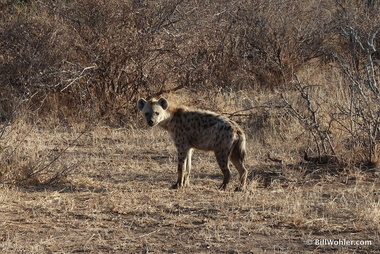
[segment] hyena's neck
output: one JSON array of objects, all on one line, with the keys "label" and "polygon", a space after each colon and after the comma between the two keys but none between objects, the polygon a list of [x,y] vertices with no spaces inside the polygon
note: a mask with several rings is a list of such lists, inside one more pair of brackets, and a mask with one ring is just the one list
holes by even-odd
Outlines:
[{"label": "hyena's neck", "polygon": [[164,120],[162,120],[159,124],[159,126],[170,132],[172,132],[172,129],[176,127],[175,124],[172,123],[174,117],[175,118],[181,117],[179,116],[183,114],[183,112],[188,111],[188,109],[184,107],[178,107],[174,105],[171,105],[165,112]]},{"label": "hyena's neck", "polygon": [[170,131],[171,123],[173,116],[173,114],[171,112],[167,111],[165,111],[165,115],[164,118],[158,125],[162,128],[168,131]]}]

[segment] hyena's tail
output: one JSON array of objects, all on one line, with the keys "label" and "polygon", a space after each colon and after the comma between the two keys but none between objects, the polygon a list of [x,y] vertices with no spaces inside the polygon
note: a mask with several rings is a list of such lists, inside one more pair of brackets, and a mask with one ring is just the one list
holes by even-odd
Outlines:
[{"label": "hyena's tail", "polygon": [[246,139],[245,135],[241,129],[239,128],[237,131],[238,136],[238,140],[235,143],[233,147],[230,155],[232,160],[235,161],[240,161],[241,163],[244,161],[246,154]]},{"label": "hyena's tail", "polygon": [[245,166],[244,165],[244,159],[246,155],[246,139],[244,134],[240,127],[237,131],[238,138],[235,142],[231,152],[230,158],[232,162],[239,172],[240,178],[240,186],[235,189],[237,191],[243,190],[245,189],[248,172]]}]

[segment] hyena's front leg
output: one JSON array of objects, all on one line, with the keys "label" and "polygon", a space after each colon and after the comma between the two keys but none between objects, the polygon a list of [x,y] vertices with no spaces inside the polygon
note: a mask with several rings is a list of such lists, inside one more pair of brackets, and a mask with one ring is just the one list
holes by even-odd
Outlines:
[{"label": "hyena's front leg", "polygon": [[185,169],[183,173],[184,175],[184,186],[189,186],[190,184],[190,180],[191,166],[192,154],[193,150],[191,149],[188,150],[185,162]]},{"label": "hyena's front leg", "polygon": [[[178,174],[178,179],[176,183],[172,186],[172,189],[177,189],[184,186],[185,184],[185,176],[187,172],[185,171],[187,171],[186,167],[188,163],[187,161],[189,161],[188,159],[189,149],[183,149],[178,148],[178,166],[177,170]],[[191,154],[190,156],[190,161],[191,159]]]}]

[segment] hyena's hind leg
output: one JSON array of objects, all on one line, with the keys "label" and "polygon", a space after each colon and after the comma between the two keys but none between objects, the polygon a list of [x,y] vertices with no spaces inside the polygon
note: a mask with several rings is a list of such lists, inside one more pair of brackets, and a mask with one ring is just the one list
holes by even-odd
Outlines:
[{"label": "hyena's hind leg", "polygon": [[245,152],[244,150],[240,150],[239,147],[235,146],[232,151],[230,157],[231,161],[238,171],[239,173],[240,186],[235,189],[235,191],[241,191],[245,189],[246,185],[247,178],[248,172],[244,164]]},{"label": "hyena's hind leg", "polygon": [[224,176],[223,181],[219,188],[219,189],[224,190],[225,190],[231,178],[231,174],[228,163],[228,159],[229,155],[227,150],[227,152],[223,150],[217,150],[213,153],[215,153],[216,159],[221,170]]},{"label": "hyena's hind leg", "polygon": [[235,189],[235,191],[241,191],[245,189],[246,185],[247,178],[248,172],[244,165],[242,160],[237,158],[231,157],[231,161],[233,164],[237,169],[239,173],[240,186]]}]

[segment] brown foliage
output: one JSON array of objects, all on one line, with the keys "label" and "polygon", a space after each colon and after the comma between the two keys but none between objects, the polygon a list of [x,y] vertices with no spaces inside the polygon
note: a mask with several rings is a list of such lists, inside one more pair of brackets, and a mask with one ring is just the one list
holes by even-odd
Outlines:
[{"label": "brown foliage", "polygon": [[[2,47],[1,58],[2,62],[1,79],[3,86],[11,86],[20,94],[27,96],[36,92],[40,94],[39,99],[47,93],[60,93],[64,99],[69,94],[73,99],[69,101],[71,107],[80,108],[83,104],[91,105],[100,116],[114,114],[123,106],[131,108],[136,97],[141,94],[154,94],[180,87],[203,90],[221,87],[227,90],[261,86],[272,88],[287,83],[296,69],[312,59],[321,56],[322,43],[328,38],[319,29],[325,24],[320,21],[316,24],[317,17],[327,16],[325,7],[312,8],[318,4],[310,1],[307,8],[303,9],[303,4],[297,4],[290,8],[284,1],[279,3],[263,1],[255,2],[245,1],[239,2],[221,1],[216,3],[189,1],[161,1],[157,2],[123,1],[115,1],[62,1],[57,2],[37,1],[13,1],[5,5],[3,18],[1,25],[4,31],[1,35]],[[279,15],[285,13],[292,15]]]},{"label": "brown foliage", "polygon": [[[22,105],[42,119],[54,118],[62,122],[103,120],[119,126],[131,123],[134,116],[136,99],[186,90],[186,94],[207,95],[211,103],[218,104],[214,93],[229,94],[242,91],[249,96],[241,100],[252,101],[256,93],[268,93],[267,98],[274,90],[289,94],[296,100],[289,103],[300,116],[310,117],[301,94],[294,96],[294,75],[299,75],[301,83],[306,83],[309,88],[321,87],[320,92],[313,100],[319,126],[306,126],[306,130],[334,131],[334,124],[341,125],[350,138],[361,136],[358,146],[363,146],[368,137],[362,133],[369,133],[373,151],[378,128],[375,108],[369,108],[379,97],[373,95],[367,102],[357,88],[366,88],[375,86],[380,59],[377,50],[368,54],[370,35],[379,23],[378,13],[380,6],[376,1],[263,1],[227,1],[164,0],[158,1],[105,1],[75,0],[59,1],[27,0],[23,1],[6,1],[2,3],[0,25],[0,63],[1,119],[6,120]],[[332,76],[321,81],[310,75],[315,71]],[[330,91],[340,95],[327,100],[323,96]],[[348,129],[348,121],[357,123],[357,129]],[[351,103],[357,103],[354,111],[346,107]],[[374,46],[379,45],[379,36],[374,36]],[[334,136],[328,135],[332,140],[327,143],[334,144]],[[261,105],[243,104],[253,108]],[[247,109],[251,117],[257,114]],[[347,112],[357,116],[354,120]],[[370,61],[374,68],[368,68]],[[321,105],[330,105],[322,109]]]}]

